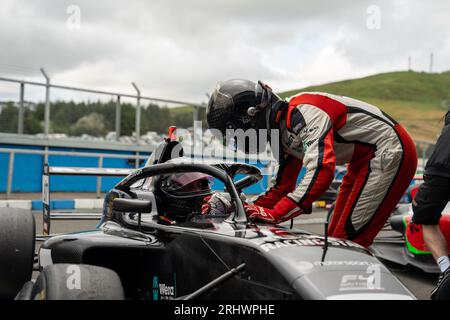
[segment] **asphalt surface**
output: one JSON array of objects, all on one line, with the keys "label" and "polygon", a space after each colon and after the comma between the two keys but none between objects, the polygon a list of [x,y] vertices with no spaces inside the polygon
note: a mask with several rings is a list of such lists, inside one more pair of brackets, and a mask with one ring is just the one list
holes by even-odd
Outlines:
[{"label": "asphalt surface", "polygon": [[[437,275],[431,275],[410,267],[406,267],[390,263],[383,263],[389,268],[392,273],[396,275],[403,284],[420,300],[428,300],[430,293],[434,286],[437,279]],[[314,209],[316,210],[310,215],[301,216],[295,220],[294,227],[319,234],[324,234],[324,226],[323,222],[326,216],[326,211],[318,209]],[[62,233],[93,229],[94,229],[98,221],[99,220],[52,220],[51,227],[51,233]],[[35,212],[36,224],[36,235],[42,234],[42,214],[39,212]],[[38,248],[41,242],[36,242],[37,248]],[[77,213],[82,213],[83,211],[77,210]]]}]

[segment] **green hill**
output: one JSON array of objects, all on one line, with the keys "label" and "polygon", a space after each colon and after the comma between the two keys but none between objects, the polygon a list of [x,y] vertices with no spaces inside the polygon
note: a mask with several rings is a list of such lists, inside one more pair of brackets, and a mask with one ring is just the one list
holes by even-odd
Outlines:
[{"label": "green hill", "polygon": [[422,140],[435,141],[442,127],[441,119],[450,104],[450,72],[438,73],[400,72],[392,72],[355,79],[314,86],[280,93],[283,98],[296,94],[302,91],[318,91],[347,96],[362,100],[377,106],[404,125],[416,140]]}]

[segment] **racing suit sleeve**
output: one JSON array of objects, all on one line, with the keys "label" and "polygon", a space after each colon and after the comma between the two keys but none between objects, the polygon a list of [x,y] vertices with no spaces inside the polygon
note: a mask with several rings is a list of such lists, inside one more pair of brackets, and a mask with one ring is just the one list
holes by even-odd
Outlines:
[{"label": "racing suit sleeve", "polygon": [[334,139],[332,122],[328,114],[315,106],[305,104],[298,107],[301,116],[299,124],[294,123],[291,125],[299,141],[303,142],[304,155],[303,164],[306,168],[306,172],[300,184],[291,192],[284,196],[271,208],[266,208],[261,206],[247,205],[246,210],[248,217],[253,220],[260,220],[272,223],[278,223],[295,217],[311,208],[313,202],[324,193],[333,180],[336,160],[333,145]]},{"label": "racing suit sleeve", "polygon": [[302,167],[302,160],[291,155],[286,155],[280,162],[278,168],[277,174],[272,181],[272,186],[262,195],[257,198],[254,202],[254,204],[262,207],[272,209],[282,198],[295,189],[298,176],[300,171]]},{"label": "racing suit sleeve", "polygon": [[286,196],[302,208],[307,208],[311,207],[313,202],[325,192],[333,180],[336,160],[333,145],[334,141],[333,126],[332,122],[328,114],[323,110],[311,105],[305,104],[298,107],[304,119],[304,128],[300,129],[297,134],[303,143],[305,155],[303,161],[306,171],[305,175],[301,182],[294,191]]}]

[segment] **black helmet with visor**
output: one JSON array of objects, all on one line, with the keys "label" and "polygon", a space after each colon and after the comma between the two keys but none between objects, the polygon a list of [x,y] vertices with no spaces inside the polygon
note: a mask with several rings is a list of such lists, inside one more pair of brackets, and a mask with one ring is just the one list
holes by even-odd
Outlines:
[{"label": "black helmet with visor", "polygon": [[[216,136],[220,139],[223,144],[229,144],[232,142],[236,148],[247,153],[258,153],[265,150],[265,145],[259,141],[261,137],[258,130],[263,129],[267,129],[267,134],[270,140],[269,130],[273,129],[274,125],[272,118],[274,114],[273,109],[275,107],[281,110],[287,104],[283,100],[274,93],[269,86],[259,81],[256,83],[248,80],[236,79],[230,80],[218,83],[210,98],[207,108],[207,118],[208,126]],[[240,129],[246,134],[250,128],[254,130],[257,143],[250,144],[247,140],[241,141],[236,141],[237,135],[232,133]],[[242,135],[246,140],[249,135]],[[229,141],[230,136],[234,141]]]},{"label": "black helmet with visor", "polygon": [[187,173],[179,173],[162,176],[159,182],[158,191],[159,189],[159,207],[168,218],[180,221],[185,221],[194,216],[200,214],[204,198],[212,194],[211,186],[213,179],[212,177],[206,174],[198,172],[189,172]]}]

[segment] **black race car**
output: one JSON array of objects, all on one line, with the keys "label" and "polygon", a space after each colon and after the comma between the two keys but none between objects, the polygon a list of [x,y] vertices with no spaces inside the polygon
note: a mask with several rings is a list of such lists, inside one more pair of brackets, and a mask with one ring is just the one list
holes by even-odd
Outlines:
[{"label": "black race car", "polygon": [[[103,218],[97,229],[51,237],[42,244],[39,251],[39,275],[36,281],[31,280],[32,256],[34,241],[30,241],[34,229],[32,218],[25,212],[14,212],[16,220],[2,220],[1,233],[9,235],[9,247],[2,248],[0,281],[4,284],[0,297],[22,299],[217,299],[415,299],[414,295],[368,250],[350,241],[312,234],[308,232],[275,225],[248,222],[244,211],[242,190],[262,178],[259,169],[246,164],[233,163],[207,164],[184,161],[179,143],[168,140],[156,151],[143,168],[134,171],[115,186],[105,197]],[[195,194],[185,194],[183,200],[192,199],[192,203],[187,202],[184,216],[172,216],[167,207],[174,204],[160,192],[166,178],[193,172],[208,176],[210,182],[225,189],[221,194],[232,204],[230,211],[204,215],[194,204]],[[5,212],[4,217],[11,216],[10,212]]]}]

